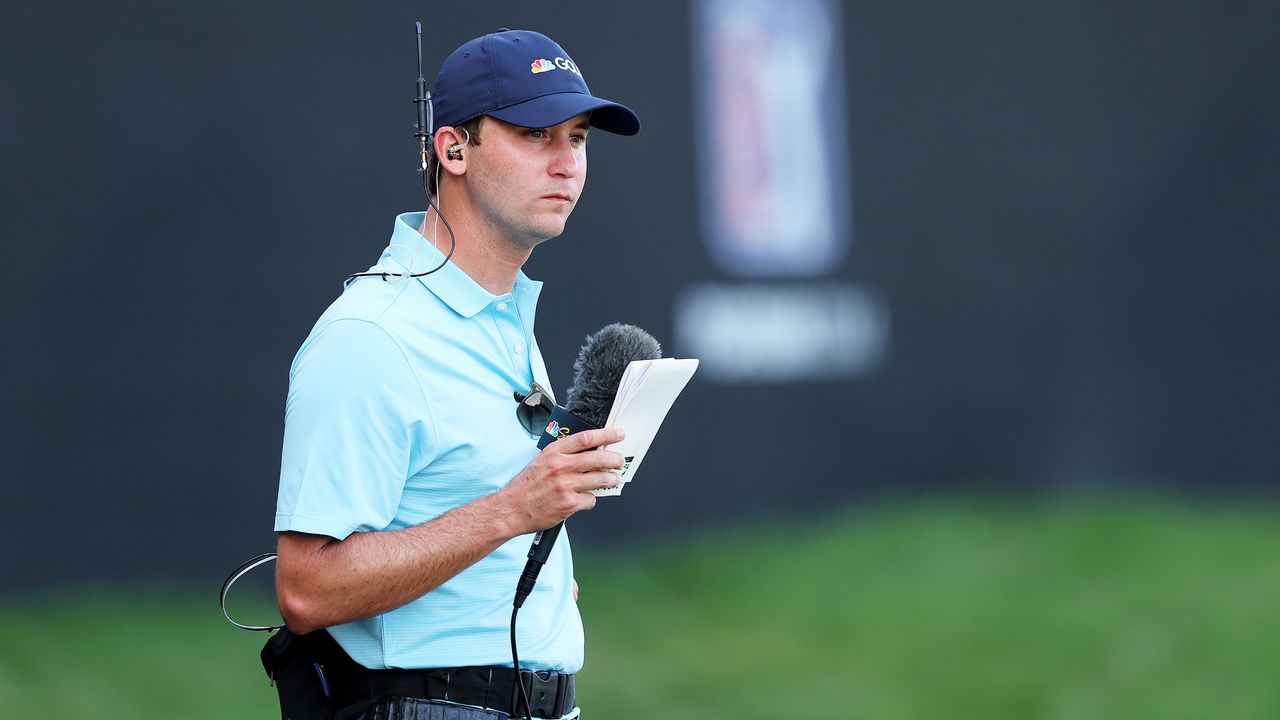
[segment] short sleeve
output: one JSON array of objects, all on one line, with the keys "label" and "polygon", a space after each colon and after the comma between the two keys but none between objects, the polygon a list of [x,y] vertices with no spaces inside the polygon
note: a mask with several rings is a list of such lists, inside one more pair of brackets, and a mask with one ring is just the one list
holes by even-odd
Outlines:
[{"label": "short sleeve", "polygon": [[292,367],[285,414],[285,428],[275,530],[327,535],[341,540],[352,532],[382,530],[394,520],[406,480],[431,461],[436,441],[427,401],[400,347],[380,326],[364,320],[341,319],[316,330],[300,350]]}]

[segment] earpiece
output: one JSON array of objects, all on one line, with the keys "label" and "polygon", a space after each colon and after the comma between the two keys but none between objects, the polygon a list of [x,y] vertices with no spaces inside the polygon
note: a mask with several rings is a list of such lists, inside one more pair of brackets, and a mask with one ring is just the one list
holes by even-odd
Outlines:
[{"label": "earpiece", "polygon": [[465,144],[469,144],[470,140],[469,131],[465,128],[459,128],[465,137],[462,143],[453,145],[447,148],[446,157],[450,160],[461,160],[463,157],[461,151]]}]

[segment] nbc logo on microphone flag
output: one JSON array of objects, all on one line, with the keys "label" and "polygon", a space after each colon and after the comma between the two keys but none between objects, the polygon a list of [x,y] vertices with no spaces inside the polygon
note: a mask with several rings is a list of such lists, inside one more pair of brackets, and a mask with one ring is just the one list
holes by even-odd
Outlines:
[{"label": "nbc logo on microphone flag", "polygon": [[552,420],[548,425],[545,430],[546,434],[556,437],[559,431],[559,422]]}]

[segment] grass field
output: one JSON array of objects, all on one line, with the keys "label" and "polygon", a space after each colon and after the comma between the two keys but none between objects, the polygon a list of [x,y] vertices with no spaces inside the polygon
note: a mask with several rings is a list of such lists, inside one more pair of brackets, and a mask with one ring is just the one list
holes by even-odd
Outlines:
[{"label": "grass field", "polygon": [[[797,523],[601,557],[578,550],[581,605],[588,632],[588,666],[580,676],[580,698],[587,720],[761,718],[962,718],[1003,719],[1280,718],[1280,508],[1272,506],[1189,506],[1168,501],[1114,501],[1031,506],[971,501],[917,503],[834,517],[808,527]],[[0,606],[0,717],[93,718],[272,718],[279,713],[255,656],[263,638],[226,626],[212,600],[218,578],[196,593],[102,594],[72,599],[12,600]]]}]

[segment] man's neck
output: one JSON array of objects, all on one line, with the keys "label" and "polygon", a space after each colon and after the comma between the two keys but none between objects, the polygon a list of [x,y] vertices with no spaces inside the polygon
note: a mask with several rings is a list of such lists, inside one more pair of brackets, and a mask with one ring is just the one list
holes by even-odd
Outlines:
[{"label": "man's neck", "polygon": [[[450,261],[491,294],[504,295],[512,290],[520,270],[531,254],[531,250],[519,247],[498,236],[492,229],[476,226],[464,212],[462,217],[450,221],[457,239]],[[443,254],[448,254],[451,241],[443,222],[437,221],[435,211],[428,209],[418,231]]]}]

